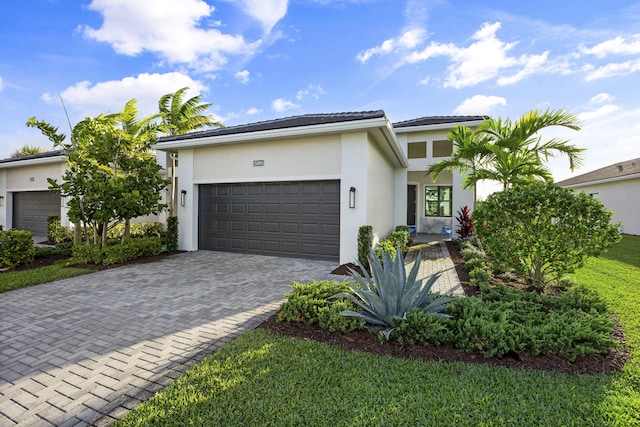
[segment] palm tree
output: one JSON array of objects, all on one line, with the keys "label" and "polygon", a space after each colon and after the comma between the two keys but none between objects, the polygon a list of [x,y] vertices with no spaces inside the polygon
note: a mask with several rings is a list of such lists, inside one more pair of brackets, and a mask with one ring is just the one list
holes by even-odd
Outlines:
[{"label": "palm tree", "polygon": [[37,146],[24,145],[13,153],[12,153],[10,157],[14,158],[43,153],[45,151],[41,147]]},{"label": "palm tree", "polygon": [[190,87],[184,87],[173,93],[167,94],[161,97],[159,101],[159,109],[161,117],[161,124],[165,133],[169,135],[182,135],[206,127],[225,127],[221,123],[215,120],[212,116],[204,114],[206,110],[210,108],[212,104],[208,103],[204,104],[200,103],[201,95],[195,96],[185,101],[183,99]]},{"label": "palm tree", "polygon": [[[224,125],[209,115],[205,114],[206,110],[211,107],[210,103],[200,104],[201,94],[184,101],[182,100],[190,87],[184,87],[173,93],[167,94],[161,97],[159,101],[159,108],[161,119],[160,129],[165,133],[172,136],[185,134],[202,128],[211,127],[224,127]],[[172,190],[170,208],[170,215],[174,217],[177,196],[176,167],[176,157],[172,154]]]},{"label": "palm tree", "polygon": [[428,167],[426,172],[435,181],[441,172],[458,170],[464,174],[463,188],[472,188],[479,180],[491,180],[500,182],[505,189],[516,183],[538,179],[549,181],[553,180],[551,173],[545,165],[549,158],[567,154],[571,171],[582,165],[584,149],[571,145],[568,140],[553,138],[544,142],[538,132],[548,127],[559,126],[575,130],[580,130],[578,117],[561,109],[553,112],[548,109],[543,112],[533,110],[524,114],[516,121],[489,118],[482,122],[475,131],[459,125],[451,131],[447,137],[455,143],[451,157]]}]

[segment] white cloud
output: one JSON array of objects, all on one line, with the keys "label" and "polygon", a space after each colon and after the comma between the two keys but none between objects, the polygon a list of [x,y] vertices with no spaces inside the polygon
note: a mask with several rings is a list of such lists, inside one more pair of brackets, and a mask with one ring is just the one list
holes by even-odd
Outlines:
[{"label": "white cloud", "polygon": [[3,87],[4,86],[2,77],[0,75],[0,91],[2,91]]},{"label": "white cloud", "polygon": [[608,55],[618,54],[623,55],[631,55],[640,53],[640,34],[634,34],[628,41],[623,37],[619,36],[613,39],[602,42],[590,48],[582,46],[579,49],[583,54],[594,55],[598,58],[603,58]]},{"label": "white cloud", "polygon": [[472,97],[465,99],[454,111],[455,114],[466,115],[488,115],[498,107],[504,107],[507,103],[505,98],[496,96],[476,95]]},{"label": "white cloud", "polygon": [[592,104],[602,104],[608,102],[612,102],[615,98],[615,97],[607,93],[600,93],[596,95],[589,99],[589,103]]},{"label": "white cloud", "polygon": [[628,61],[621,63],[611,63],[597,68],[590,66],[584,68],[587,72],[586,81],[591,81],[600,79],[626,75],[631,74],[640,70],[640,58],[635,60]]},{"label": "white cloud", "polygon": [[311,97],[313,99],[317,100],[323,95],[327,93],[321,86],[313,84],[309,84],[306,88],[298,91],[296,95],[296,100],[300,101],[307,97]]},{"label": "white cloud", "polygon": [[426,31],[419,28],[415,28],[406,31],[397,37],[386,40],[380,45],[361,52],[356,56],[358,60],[363,63],[367,62],[372,57],[376,55],[385,55],[396,52],[409,49],[413,49],[423,42],[426,36]]},{"label": "white cloud", "polygon": [[288,100],[286,100],[282,98],[278,98],[272,102],[272,109],[276,111],[277,112],[284,112],[291,109],[299,108],[300,106]]},{"label": "white cloud", "polygon": [[[121,111],[127,101],[136,97],[140,117],[147,116],[158,112],[158,100],[162,95],[173,92],[183,87],[190,87],[188,98],[207,90],[206,86],[182,73],[174,72],[163,74],[152,74],[144,73],[134,77],[127,77],[121,80],[106,81],[93,84],[88,81],[80,82],[62,91],[61,95],[67,108],[79,113],[73,122],[81,120],[88,116],[93,117],[101,113],[113,113]],[[48,103],[52,103],[60,101],[57,96],[46,93],[41,98]]]},{"label": "white cloud", "polygon": [[582,113],[578,114],[579,119],[586,125],[593,121],[598,120],[609,117],[614,113],[616,113],[620,108],[619,106],[612,104],[608,104],[600,107],[595,110]]},{"label": "white cloud", "polygon": [[245,84],[245,85],[249,83],[250,79],[250,72],[246,70],[245,70],[235,73],[235,77],[240,83]]},{"label": "white cloud", "polygon": [[146,51],[156,54],[171,64],[187,64],[195,69],[205,72],[219,69],[227,62],[227,55],[252,55],[261,44],[260,40],[248,44],[241,35],[224,34],[215,27],[203,25],[213,15],[214,7],[201,0],[93,0],[87,7],[102,14],[104,21],[98,30],[85,25],[78,28],[86,37],[102,42],[109,43],[117,53],[134,56]]},{"label": "white cloud", "polygon": [[274,26],[286,15],[288,6],[288,0],[241,0],[241,5],[244,12],[258,21],[259,21],[262,26],[265,33],[266,34],[270,33]]},{"label": "white cloud", "polygon": [[255,107],[251,107],[253,108],[248,109],[245,114],[250,116],[252,115],[256,115],[262,113],[262,110]]}]

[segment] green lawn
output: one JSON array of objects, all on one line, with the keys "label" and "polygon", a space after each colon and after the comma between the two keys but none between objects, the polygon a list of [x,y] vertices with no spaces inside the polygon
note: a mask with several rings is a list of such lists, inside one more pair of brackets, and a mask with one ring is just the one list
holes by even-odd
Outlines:
[{"label": "green lawn", "polygon": [[310,426],[378,426],[439,425],[490,426],[494,425],[533,426],[565,426],[640,425],[640,252],[640,237],[624,236],[622,242],[601,258],[591,260],[576,275],[578,282],[598,291],[611,305],[625,329],[633,358],[619,374],[592,376],[538,372],[470,364],[410,361],[341,350],[317,342],[276,336],[264,329],[248,332],[182,376],[165,390],[127,415],[117,426],[251,426],[255,425]]},{"label": "green lawn", "polygon": [[68,261],[62,260],[52,265],[35,269],[19,271],[11,271],[0,274],[0,293],[40,284],[84,274],[91,273],[93,270],[69,267],[65,267]]}]

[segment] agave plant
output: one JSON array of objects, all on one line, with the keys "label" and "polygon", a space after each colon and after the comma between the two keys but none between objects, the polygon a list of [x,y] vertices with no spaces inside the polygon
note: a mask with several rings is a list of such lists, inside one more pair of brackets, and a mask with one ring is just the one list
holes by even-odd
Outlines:
[{"label": "agave plant", "polygon": [[380,331],[387,341],[394,327],[394,321],[406,320],[406,314],[415,308],[421,308],[425,314],[432,314],[444,317],[451,317],[444,312],[449,304],[454,298],[441,296],[431,293],[432,285],[440,278],[441,273],[434,274],[423,283],[424,279],[417,279],[421,261],[420,254],[407,277],[404,261],[401,251],[397,250],[395,259],[387,252],[382,252],[382,261],[372,252],[369,258],[371,276],[364,267],[362,269],[364,276],[351,269],[351,274],[357,285],[349,286],[353,294],[342,292],[332,296],[331,298],[346,298],[362,309],[361,313],[351,310],[342,311],[341,315],[362,318],[373,328]]}]

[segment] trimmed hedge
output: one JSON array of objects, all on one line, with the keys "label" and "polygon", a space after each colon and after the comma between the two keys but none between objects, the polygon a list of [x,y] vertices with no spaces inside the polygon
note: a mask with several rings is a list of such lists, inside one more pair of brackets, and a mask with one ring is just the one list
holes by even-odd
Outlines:
[{"label": "trimmed hedge", "polygon": [[144,256],[157,255],[161,253],[162,246],[160,237],[142,237],[138,238],[132,238],[121,244],[108,244],[104,248],[99,245],[77,245],[72,248],[72,258],[75,263],[100,264],[105,265],[115,264],[124,262]]}]

